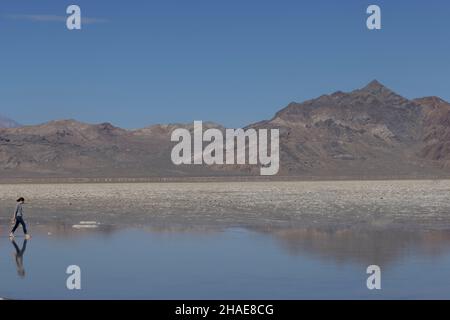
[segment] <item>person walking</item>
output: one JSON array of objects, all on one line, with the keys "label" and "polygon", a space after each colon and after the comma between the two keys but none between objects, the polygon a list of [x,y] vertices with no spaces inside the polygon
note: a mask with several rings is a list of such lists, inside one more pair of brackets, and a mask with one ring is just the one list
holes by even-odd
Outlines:
[{"label": "person walking", "polygon": [[12,220],[12,223],[14,226],[11,231],[10,236],[12,238],[14,238],[14,233],[20,224],[22,226],[24,234],[25,234],[25,238],[29,240],[30,236],[27,231],[27,228],[25,222],[23,218],[23,204],[25,203],[25,199],[21,196],[17,201],[17,203]]}]

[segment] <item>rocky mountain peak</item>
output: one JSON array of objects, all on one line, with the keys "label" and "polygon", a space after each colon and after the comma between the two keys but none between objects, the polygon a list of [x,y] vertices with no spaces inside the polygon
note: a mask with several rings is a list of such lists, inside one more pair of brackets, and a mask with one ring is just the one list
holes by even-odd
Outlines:
[{"label": "rocky mountain peak", "polygon": [[373,80],[363,88],[360,90],[368,91],[374,93],[378,93],[385,90],[389,90],[389,89],[377,80]]}]

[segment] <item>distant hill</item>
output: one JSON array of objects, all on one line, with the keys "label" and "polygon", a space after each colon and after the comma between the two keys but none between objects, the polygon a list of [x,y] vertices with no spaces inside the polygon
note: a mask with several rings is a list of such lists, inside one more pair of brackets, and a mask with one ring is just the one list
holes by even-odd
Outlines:
[{"label": "distant hill", "polygon": [[[300,103],[291,103],[285,108],[277,112],[272,119],[251,124],[246,128],[280,128],[280,176],[330,178],[409,178],[450,177],[450,104],[437,97],[431,97],[409,100],[399,95],[376,80],[364,87],[350,92],[337,92]],[[74,120],[51,121],[42,125],[0,129],[0,177],[166,177],[259,175],[259,166],[217,166],[209,167],[200,165],[176,166],[169,160],[173,145],[170,141],[170,134],[176,128],[183,126],[191,130],[193,125],[157,125],[137,130],[127,130],[115,127],[108,123],[93,125],[78,122]],[[205,127],[216,127],[223,130],[219,124],[208,123]]]},{"label": "distant hill", "polygon": [[17,122],[6,117],[0,115],[0,128],[15,128],[20,126]]}]

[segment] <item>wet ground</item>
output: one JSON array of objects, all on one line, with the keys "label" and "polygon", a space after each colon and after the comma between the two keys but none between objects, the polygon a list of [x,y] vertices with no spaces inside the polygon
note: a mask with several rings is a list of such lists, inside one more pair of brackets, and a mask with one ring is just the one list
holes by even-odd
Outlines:
[{"label": "wet ground", "polygon": [[[81,299],[134,299],[345,299],[450,298],[450,181],[377,181],[242,183],[106,184],[19,185],[0,185],[0,297],[16,299]],[[10,215],[18,195],[26,198],[25,212],[33,237],[28,241],[19,236],[12,242],[7,236]],[[378,265],[381,269],[382,290],[367,290],[368,265]],[[68,290],[66,268],[74,264],[81,268],[81,290]]]},{"label": "wet ground", "polygon": [[[423,233],[376,231],[363,233],[350,230],[335,231],[306,229],[278,230],[273,232],[241,229],[231,229],[211,231],[193,230],[132,229],[116,230],[76,230],[61,234],[45,234],[42,226],[29,242],[19,236],[13,242],[4,237],[0,239],[0,296],[14,299],[315,299],[404,299],[430,298],[450,299],[450,232],[432,231]],[[381,290],[368,290],[366,268],[373,263],[381,267]],[[69,265],[78,265],[81,270],[81,290],[68,290],[66,284],[69,275],[66,271]]]},{"label": "wet ground", "polygon": [[450,229],[450,180],[407,180],[403,181],[349,181],[287,182],[248,182],[180,183],[82,184],[0,185],[0,224],[7,224],[15,205],[15,200],[20,196],[26,197],[27,202],[25,207],[27,219],[34,224],[67,224],[93,220],[107,225],[128,226],[157,226],[166,227],[181,226],[240,227],[309,227],[320,228],[327,226],[335,228],[357,227],[392,227],[426,229]]}]

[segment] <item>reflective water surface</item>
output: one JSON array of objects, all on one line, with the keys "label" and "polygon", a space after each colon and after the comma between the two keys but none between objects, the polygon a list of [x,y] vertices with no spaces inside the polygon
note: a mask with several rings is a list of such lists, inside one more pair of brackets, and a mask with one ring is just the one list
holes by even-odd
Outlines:
[{"label": "reflective water surface", "polygon": [[[431,298],[450,299],[450,231],[413,231],[382,229],[269,229],[265,230],[233,228],[218,230],[168,228],[73,230],[70,226],[49,227],[41,226],[30,241],[18,236],[13,242],[2,231],[0,241],[0,297],[15,299],[259,299],[332,299]],[[366,286],[366,267],[374,264],[380,266],[382,271],[382,290],[369,291]],[[81,269],[81,290],[67,290],[66,285],[68,265],[78,265]]]}]

